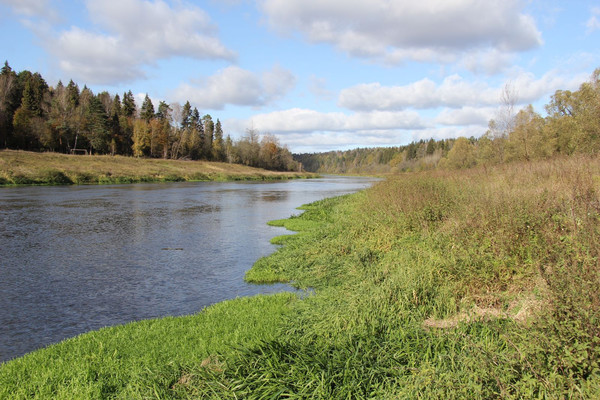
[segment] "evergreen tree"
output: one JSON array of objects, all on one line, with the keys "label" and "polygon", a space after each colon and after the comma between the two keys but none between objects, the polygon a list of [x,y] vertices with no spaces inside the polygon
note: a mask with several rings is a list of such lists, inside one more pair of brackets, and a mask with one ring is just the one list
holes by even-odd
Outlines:
[{"label": "evergreen tree", "polygon": [[202,122],[204,130],[204,140],[202,144],[202,152],[204,157],[208,159],[212,159],[212,153],[214,134],[214,123],[211,116],[207,114],[202,118]]},{"label": "evergreen tree", "polygon": [[122,109],[122,115],[126,117],[135,117],[136,112],[136,108],[135,99],[131,91],[131,90],[126,93],[125,92],[123,96]]},{"label": "evergreen tree", "polygon": [[155,117],[155,110],[152,102],[147,93],[146,95],[142,105],[140,113],[140,119],[141,117],[144,121],[148,122]]},{"label": "evergreen tree", "polygon": [[12,69],[9,65],[8,61],[6,60],[4,64],[4,65],[0,71],[0,75],[7,75],[12,73],[13,72]]},{"label": "evergreen tree", "polygon": [[71,80],[70,81],[66,88],[67,95],[68,107],[73,110],[79,105],[79,100],[80,94],[78,86]]},{"label": "evergreen tree", "polygon": [[218,118],[215,125],[214,134],[214,139],[212,145],[212,154],[213,160],[218,161],[225,161],[225,144],[223,138],[223,132],[220,120]]},{"label": "evergreen tree", "polygon": [[426,150],[426,154],[428,155],[432,155],[435,151],[435,141],[434,139],[430,139],[427,144]]},{"label": "evergreen tree", "polygon": [[12,69],[6,61],[0,73],[0,147],[10,147],[13,135],[13,119],[15,111],[19,107],[18,98],[20,97],[18,90],[17,74]]},{"label": "evergreen tree", "polygon": [[204,131],[199,112],[195,107],[191,114],[189,128],[185,129],[184,146],[184,154],[185,156],[195,160],[203,158],[202,148],[204,141]]},{"label": "evergreen tree", "polygon": [[166,102],[162,101],[159,104],[158,111],[156,115],[157,118],[161,120],[170,120],[172,109]]},{"label": "evergreen tree", "polygon": [[189,101],[186,101],[186,102],[183,107],[182,111],[181,120],[181,126],[184,130],[185,129],[189,128],[191,123],[192,111]]},{"label": "evergreen tree", "polygon": [[108,127],[110,134],[110,151],[111,155],[116,155],[114,154],[121,153],[122,148],[124,139],[122,134],[120,120],[120,116],[122,112],[122,107],[119,95],[118,94],[114,96],[111,104],[111,108],[109,112],[108,121]]},{"label": "evergreen tree", "polygon": [[35,116],[43,116],[45,95],[48,93],[48,86],[39,73],[36,73],[28,76],[25,81],[21,103],[21,105],[29,110]]},{"label": "evergreen tree", "polygon": [[108,126],[107,122],[108,120],[104,106],[98,97],[93,95],[90,99],[89,104],[86,110],[86,116],[85,135],[90,147],[90,155],[94,152],[106,152],[108,145],[109,132],[107,128]]}]

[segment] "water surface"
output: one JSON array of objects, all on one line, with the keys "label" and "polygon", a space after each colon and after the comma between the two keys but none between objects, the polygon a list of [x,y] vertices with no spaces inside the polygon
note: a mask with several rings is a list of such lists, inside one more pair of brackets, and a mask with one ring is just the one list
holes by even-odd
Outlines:
[{"label": "water surface", "polygon": [[265,222],[300,213],[295,207],[320,199],[357,191],[370,185],[374,180],[366,178],[325,177],[321,179],[262,183],[178,183],[122,185],[0,188],[0,362],[90,330],[147,318],[194,313],[213,303],[236,297],[287,290],[287,285],[254,285],[243,282],[243,275],[258,258],[272,252],[276,248],[268,242],[274,236],[284,233],[283,228],[268,227]]}]

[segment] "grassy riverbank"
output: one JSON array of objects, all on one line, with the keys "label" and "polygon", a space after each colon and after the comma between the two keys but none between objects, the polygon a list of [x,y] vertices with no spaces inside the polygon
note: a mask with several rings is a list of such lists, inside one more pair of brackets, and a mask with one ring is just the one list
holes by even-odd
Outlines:
[{"label": "grassy riverbank", "polygon": [[201,181],[256,180],[271,180],[296,178],[314,176],[308,173],[283,172],[269,171],[235,164],[201,161],[185,161],[137,158],[120,156],[100,156],[68,155],[56,153],[41,153],[7,150],[1,150],[0,155],[0,185],[36,184],[41,185],[131,183],[150,182]]},{"label": "grassy riverbank", "polygon": [[284,246],[271,256],[259,260],[247,276],[248,281],[293,281],[298,287],[313,287],[316,293],[301,300],[290,294],[240,299],[218,304],[195,316],[148,321],[92,332],[0,366],[0,398],[266,398],[376,399],[417,398],[600,398],[600,296],[598,289],[600,282],[600,159],[577,157],[541,162],[504,165],[496,168],[448,172],[438,171],[400,175],[359,194],[324,200],[307,206],[303,215],[274,223],[302,232],[274,239]]}]

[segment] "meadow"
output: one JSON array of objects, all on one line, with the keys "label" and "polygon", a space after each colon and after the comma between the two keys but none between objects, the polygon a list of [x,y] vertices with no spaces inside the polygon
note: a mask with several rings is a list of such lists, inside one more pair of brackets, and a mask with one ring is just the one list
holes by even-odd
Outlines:
[{"label": "meadow", "polygon": [[268,171],[263,169],[221,162],[172,160],[103,155],[69,155],[49,152],[44,153],[10,150],[0,150],[0,185],[17,185],[21,184],[34,185],[95,184],[107,184],[157,182],[192,181],[263,180],[290,179],[313,176],[312,174],[304,173]]},{"label": "meadow", "polygon": [[395,175],[363,192],[305,205],[303,214],[271,223],[299,232],[272,240],[282,246],[273,254],[258,261],[245,277],[250,282],[288,282],[307,291],[305,295],[284,294],[237,299],[211,306],[196,315],[139,322],[88,333],[0,365],[0,398],[206,398],[379,399],[600,398],[600,318],[599,269],[600,159],[581,155],[451,171],[438,170]]}]

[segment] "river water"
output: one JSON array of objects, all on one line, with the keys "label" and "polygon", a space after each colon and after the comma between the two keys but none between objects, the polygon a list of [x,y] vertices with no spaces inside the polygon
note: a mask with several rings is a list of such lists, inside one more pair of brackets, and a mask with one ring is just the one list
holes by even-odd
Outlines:
[{"label": "river water", "polygon": [[272,237],[285,233],[285,229],[266,226],[266,222],[300,213],[295,207],[321,199],[357,191],[373,184],[372,178],[325,177],[320,179],[259,183],[210,182],[95,186],[77,186],[0,188],[0,363],[31,351],[87,331],[147,318],[194,313],[211,304],[234,297],[289,290],[287,285],[252,285],[244,282],[243,275],[257,259],[276,250],[269,242]]}]

